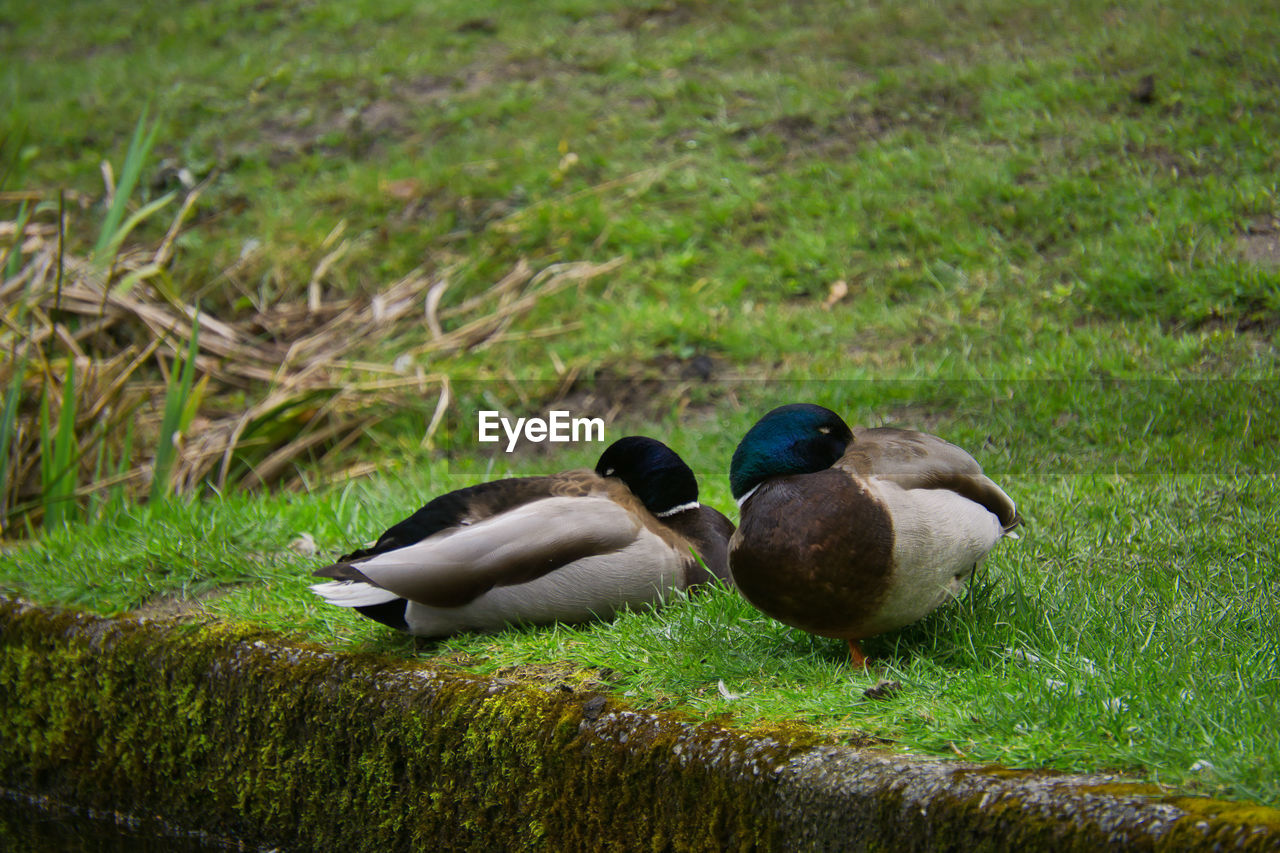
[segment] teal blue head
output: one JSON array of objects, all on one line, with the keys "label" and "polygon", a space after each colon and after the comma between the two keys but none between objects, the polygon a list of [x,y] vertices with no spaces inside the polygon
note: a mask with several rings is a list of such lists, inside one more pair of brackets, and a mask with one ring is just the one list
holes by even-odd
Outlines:
[{"label": "teal blue head", "polygon": [[642,436],[628,436],[615,441],[601,456],[595,468],[597,475],[620,478],[652,514],[662,517],[674,511],[698,504],[698,486],[694,473],[676,453],[660,441]]},{"label": "teal blue head", "polygon": [[812,473],[831,467],[843,454],[852,437],[852,431],[839,415],[823,407],[811,404],[791,404],[774,409],[761,418],[746,434],[736,449],[731,461],[730,480],[732,494],[737,501],[767,478],[792,474]]}]

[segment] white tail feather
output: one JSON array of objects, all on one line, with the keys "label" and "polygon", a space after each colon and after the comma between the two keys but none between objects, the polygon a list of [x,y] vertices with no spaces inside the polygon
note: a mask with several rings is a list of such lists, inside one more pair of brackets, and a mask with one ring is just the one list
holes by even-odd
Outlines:
[{"label": "white tail feather", "polygon": [[358,607],[381,604],[393,601],[401,597],[393,592],[363,582],[347,581],[331,581],[312,585],[310,589],[331,604],[340,607]]}]

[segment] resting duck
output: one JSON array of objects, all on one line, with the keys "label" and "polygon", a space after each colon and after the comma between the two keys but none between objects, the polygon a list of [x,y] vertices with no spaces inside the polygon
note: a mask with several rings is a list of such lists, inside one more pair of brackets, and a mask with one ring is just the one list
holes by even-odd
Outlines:
[{"label": "resting duck", "polygon": [[740,508],[740,521],[729,545],[731,574],[739,590],[758,609],[784,623],[818,635],[846,639],[854,664],[866,666],[859,640],[913,623],[960,593],[981,559],[1020,521],[1014,503],[967,452],[930,434],[891,428],[852,429],[834,412],[813,404],[793,404],[773,409],[750,428],[732,456],[729,485]]},{"label": "resting duck", "polygon": [[594,470],[574,470],[548,476],[504,479],[472,486],[440,496],[388,530],[371,547],[359,549],[314,574],[331,580],[310,587],[332,605],[354,608],[365,616],[418,636],[441,636],[459,632],[495,630],[511,624],[535,624],[608,618],[624,607],[660,604],[671,591],[696,586],[716,576],[728,582],[727,543],[734,526],[722,513],[698,503],[698,486],[692,470],[669,447],[651,438],[633,436],[620,439],[605,450]]}]

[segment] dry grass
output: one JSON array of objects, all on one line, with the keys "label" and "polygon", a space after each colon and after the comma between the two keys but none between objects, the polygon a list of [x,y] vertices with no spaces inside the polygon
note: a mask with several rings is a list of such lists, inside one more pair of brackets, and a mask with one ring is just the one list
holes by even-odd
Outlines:
[{"label": "dry grass", "polygon": [[[545,297],[614,270],[621,262],[556,264],[536,271],[523,260],[484,291],[449,307],[443,304],[450,277],[417,269],[366,298],[323,301],[318,283],[338,255],[330,252],[315,268],[306,302],[276,304],[238,317],[217,317],[175,294],[166,272],[181,225],[199,198],[198,188],[190,191],[159,246],[123,248],[107,263],[67,252],[65,234],[74,224],[64,208],[60,223],[0,221],[0,238],[20,252],[20,265],[0,257],[0,267],[18,271],[0,284],[0,347],[8,356],[0,367],[0,390],[20,388],[7,461],[9,472],[0,502],[3,523],[21,517],[36,521],[43,510],[41,431],[55,432],[49,412],[73,412],[75,445],[71,453],[77,499],[111,492],[135,498],[150,491],[165,399],[195,335],[196,371],[173,442],[178,450],[171,475],[174,490],[186,493],[205,483],[249,488],[290,483],[293,462],[343,448],[360,436],[375,412],[384,415],[410,398],[438,400],[422,440],[429,445],[450,402],[448,358],[529,334],[556,334],[565,328],[513,331],[512,325]],[[352,359],[354,346],[367,353],[369,340],[410,338],[423,342],[399,351],[394,364]],[[62,404],[66,393],[76,395],[69,409]]]}]

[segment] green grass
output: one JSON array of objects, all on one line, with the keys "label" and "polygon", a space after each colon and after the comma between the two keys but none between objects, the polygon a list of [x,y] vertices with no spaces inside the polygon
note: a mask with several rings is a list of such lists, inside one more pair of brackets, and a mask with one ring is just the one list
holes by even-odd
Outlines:
[{"label": "green grass", "polygon": [[[0,588],[113,613],[188,596],[220,618],[251,621],[344,648],[375,648],[477,669],[600,681],[639,704],[737,720],[800,719],[842,738],[880,737],[915,751],[1062,769],[1120,769],[1199,790],[1279,804],[1276,527],[1280,259],[1254,251],[1280,228],[1277,165],[1280,12],[1258,3],[950,3],[558,2],[223,4],[172,12],[159,4],[10,3],[0,15],[1,87],[0,140],[22,139],[22,186],[47,190],[44,203],[0,218],[54,222],[57,186],[75,203],[101,204],[100,162],[126,151],[145,102],[158,129],[136,193],[139,210],[167,195],[175,165],[209,181],[168,272],[175,291],[221,315],[301,298],[337,227],[351,246],[321,281],[327,298],[370,292],[416,267],[453,271],[444,307],[461,303],[526,258],[533,264],[627,257],[615,274],[541,302],[516,328],[577,327],[419,366],[452,374],[457,402],[434,454],[419,446],[434,401],[402,400],[348,454],[381,464],[376,476],[303,494],[101,505],[95,524],[61,529],[0,557]],[[923,427],[971,449],[1029,518],[1021,539],[1000,544],[966,601],[868,645],[884,670],[868,676],[846,669],[839,644],[781,628],[725,590],[615,623],[416,643],[312,600],[305,575],[325,557],[373,536],[430,496],[480,479],[592,464],[598,447],[502,455],[473,441],[480,403],[539,414],[560,377],[574,371],[624,411],[608,437],[642,429],[669,441],[697,468],[707,501],[728,511],[727,462],[738,437],[769,406],[797,399],[827,403],[855,423]],[[390,362],[419,339],[368,340],[363,357]],[[712,382],[679,378],[698,355],[715,359]],[[901,693],[875,701],[862,692],[880,677],[902,682]],[[139,220],[130,239],[158,238],[163,221]],[[305,531],[323,554],[305,558],[289,545]],[[849,293],[827,311],[821,305],[838,279]],[[1134,95],[1152,74],[1153,97]]]},{"label": "green grass", "polygon": [[[378,532],[430,495],[490,476],[544,471],[549,461],[536,455],[390,460],[383,476],[319,494],[121,507],[94,528],[66,528],[0,561],[3,586],[29,596],[115,612],[188,600],[213,617],[249,622],[331,646],[412,655],[477,671],[605,687],[638,704],[743,724],[795,719],[851,743],[878,738],[902,748],[1025,767],[1120,771],[1216,794],[1280,802],[1276,771],[1280,764],[1270,722],[1280,708],[1279,631],[1276,560],[1266,545],[1277,526],[1280,491],[1269,471],[1277,428],[1262,415],[1280,402],[1276,382],[807,382],[774,387],[749,382],[729,386],[747,405],[722,410],[719,432],[669,419],[633,428],[665,436],[697,468],[707,501],[731,509],[724,468],[736,437],[771,399],[819,399],[866,418],[885,400],[882,419],[896,424],[905,415],[969,446],[1018,500],[1027,521],[1020,538],[998,545],[966,599],[905,630],[869,641],[878,669],[866,674],[849,670],[842,644],[790,630],[757,613],[731,590],[717,589],[655,613],[629,613],[609,624],[524,629],[419,642],[315,600],[306,589],[308,569]],[[555,456],[556,467],[592,463],[596,449],[583,446]],[[863,695],[880,679],[901,682],[902,690],[886,700]],[[1204,411],[1214,411],[1216,428],[1188,432],[1181,426]],[[308,558],[292,544],[305,532],[321,552]]]},{"label": "green grass", "polygon": [[[1273,92],[1275,16],[1248,4],[1222,14],[1197,7],[1075,5],[1070,12],[1027,2],[866,7],[836,3],[791,7],[708,2],[671,4],[409,5],[322,5],[275,22],[277,7],[246,14],[227,4],[177,17],[136,5],[128,14],[77,3],[75,26],[38,7],[14,14],[5,45],[32,60],[7,72],[16,117],[40,132],[34,178],[97,191],[97,161],[122,147],[133,127],[116,105],[152,100],[162,129],[153,155],[213,176],[201,229],[186,240],[185,285],[221,300],[277,298],[298,292],[323,253],[316,248],[339,222],[360,239],[327,282],[338,290],[370,287],[420,262],[465,261],[450,299],[460,299],[522,255],[544,260],[625,254],[632,258],[592,332],[557,344],[561,357],[587,362],[696,348],[741,357],[790,355],[790,340],[774,338],[775,311],[715,317],[709,305],[778,305],[825,295],[828,283],[843,277],[865,310],[841,312],[839,332],[935,316],[940,298],[961,283],[972,308],[1053,317],[1049,334],[1083,320],[1152,318],[1171,324],[1259,322],[1279,308],[1274,271],[1242,264],[1234,247],[1243,225],[1274,208]],[[232,282],[210,282],[205,271],[229,269],[249,239],[262,248]],[[1155,103],[1139,104],[1129,94],[1147,72],[1157,74]],[[128,50],[108,35],[133,15],[137,34]],[[154,77],[129,74],[139,53],[150,61]],[[629,291],[651,306],[634,322]],[[489,16],[496,31],[462,25]],[[605,334],[620,322],[631,335]],[[104,48],[80,55],[84,41]]]},{"label": "green grass", "polygon": [[194,377],[199,335],[199,313],[193,317],[190,339],[185,357],[180,366],[176,361],[171,367],[170,380],[165,390],[164,411],[156,447],[150,496],[151,501],[163,500],[169,493],[172,485],[171,476],[179,435],[188,429],[193,416],[199,393],[192,397],[192,386]]},{"label": "green grass", "polygon": [[45,502],[45,522],[50,526],[58,526],[73,517],[75,480],[72,467],[78,463],[78,447],[74,431],[76,398],[75,389],[75,362],[69,358],[63,368],[62,384],[59,392],[61,401],[55,427],[51,412],[51,380],[47,381],[41,399],[40,430],[42,497]]}]

